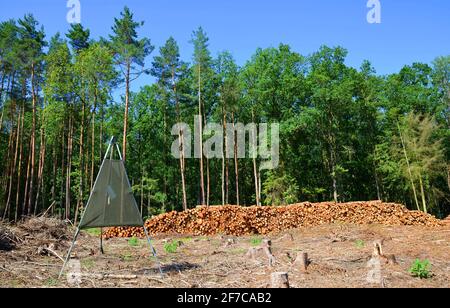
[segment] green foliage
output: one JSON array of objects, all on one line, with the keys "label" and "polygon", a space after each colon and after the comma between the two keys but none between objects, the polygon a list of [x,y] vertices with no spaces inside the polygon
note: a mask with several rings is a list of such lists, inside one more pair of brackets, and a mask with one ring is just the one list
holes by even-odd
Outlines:
[{"label": "green foliage", "polygon": [[131,253],[126,253],[122,255],[121,258],[122,260],[126,262],[130,262],[134,260],[134,259]]},{"label": "green foliage", "polygon": [[86,232],[90,235],[95,237],[99,237],[101,233],[101,229],[99,228],[93,228],[91,229],[87,229]]},{"label": "green foliage", "polygon": [[131,238],[128,241],[129,246],[134,247],[136,247],[140,245],[139,239],[135,237]]},{"label": "green foliage", "polygon": [[179,241],[173,240],[170,242],[168,242],[164,244],[164,248],[165,252],[171,254],[176,253],[177,250],[179,246]]},{"label": "green foliage", "polygon": [[261,245],[262,241],[262,239],[258,237],[255,237],[251,239],[250,242],[251,246],[256,247]]},{"label": "green foliage", "polygon": [[355,243],[355,246],[359,249],[360,249],[364,248],[366,244],[365,241],[361,240],[357,240]]},{"label": "green foliage", "polygon": [[416,277],[422,279],[427,279],[432,277],[431,269],[431,265],[429,261],[430,260],[423,260],[416,259],[409,270],[409,273],[414,277]]},{"label": "green foliage", "polygon": [[89,258],[87,259],[83,259],[81,260],[81,264],[84,269],[89,270],[93,269],[95,265],[95,261],[93,259],[89,259]]},{"label": "green foliage", "polygon": [[297,184],[295,183],[295,179],[287,175],[280,177],[273,173],[270,174],[263,185],[263,192],[265,196],[265,204],[270,205],[277,205],[275,206],[283,205],[292,204],[298,201],[299,188]]},{"label": "green foliage", "polygon": [[58,285],[59,283],[57,279],[53,278],[49,278],[45,280],[45,285],[49,287],[54,287]]}]

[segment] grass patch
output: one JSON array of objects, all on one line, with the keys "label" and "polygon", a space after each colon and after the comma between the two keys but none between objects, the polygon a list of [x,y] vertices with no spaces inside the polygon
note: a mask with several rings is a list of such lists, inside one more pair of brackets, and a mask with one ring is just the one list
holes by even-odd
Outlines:
[{"label": "grass patch", "polygon": [[99,228],[94,228],[90,229],[86,229],[85,231],[87,231],[85,232],[92,236],[99,237],[101,234],[101,229]]},{"label": "grass patch", "polygon": [[258,237],[255,237],[251,239],[250,242],[251,246],[256,247],[261,245],[262,243],[262,239]]},{"label": "grass patch", "polygon": [[179,245],[179,241],[171,240],[173,241],[164,244],[164,249],[166,253],[176,253],[177,249]]},{"label": "grass patch", "polygon": [[363,240],[358,240],[355,242],[355,246],[360,249],[364,248],[366,244]]},{"label": "grass patch", "polygon": [[178,241],[180,241],[184,243],[185,244],[193,241],[193,238],[189,237],[185,238],[183,238]]},{"label": "grass patch", "polygon": [[233,255],[241,255],[247,253],[247,250],[243,248],[237,248],[229,250],[229,253]]},{"label": "grass patch", "polygon": [[138,238],[134,237],[133,237],[128,240],[128,244],[132,247],[138,247],[140,245],[139,240]]},{"label": "grass patch", "polygon": [[49,287],[53,287],[58,285],[58,280],[54,278],[49,278],[45,281],[45,285]]},{"label": "grass patch", "polygon": [[95,264],[94,260],[90,259],[85,259],[81,260],[81,264],[84,269],[88,270],[92,269],[95,265]]},{"label": "grass patch", "polygon": [[132,255],[129,253],[125,253],[125,254],[121,256],[121,259],[126,262],[129,262],[134,260]]},{"label": "grass patch", "polygon": [[414,277],[422,279],[428,279],[432,277],[431,268],[431,264],[429,260],[423,260],[416,259],[409,270],[409,273]]}]

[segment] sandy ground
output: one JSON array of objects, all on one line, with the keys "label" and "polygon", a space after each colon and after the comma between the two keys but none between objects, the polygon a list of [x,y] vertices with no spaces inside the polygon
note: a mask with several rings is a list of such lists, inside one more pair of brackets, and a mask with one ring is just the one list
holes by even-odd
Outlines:
[{"label": "sandy ground", "polygon": [[[288,272],[291,287],[299,288],[306,287],[334,287],[393,288],[402,287],[415,288],[450,287],[450,226],[440,228],[363,226],[342,225],[337,224],[311,228],[304,228],[267,237],[273,241],[273,253],[276,259],[276,265],[270,268],[267,258],[263,255],[254,260],[246,256],[249,249],[258,246],[262,237],[188,237],[162,236],[153,239],[165,276],[161,279],[154,258],[150,257],[150,251],[145,240],[110,239],[104,242],[105,255],[98,254],[99,238],[84,231],[77,243],[69,270],[81,274],[70,279],[65,274],[61,280],[57,279],[62,261],[52,253],[28,246],[26,242],[9,252],[0,251],[0,287],[144,287],[233,288],[238,287],[261,288],[270,287],[270,277],[272,272]],[[384,239],[384,255],[395,255],[398,264],[381,264],[381,281],[369,283],[367,278],[373,267],[368,266],[373,250],[373,241]],[[411,276],[408,271],[415,259],[428,259],[432,265],[432,278],[422,280]],[[307,252],[311,262],[307,272],[302,272],[291,262],[299,252]],[[54,240],[53,251],[63,257],[70,242]],[[175,252],[167,252],[163,245],[174,240],[180,243]]]}]

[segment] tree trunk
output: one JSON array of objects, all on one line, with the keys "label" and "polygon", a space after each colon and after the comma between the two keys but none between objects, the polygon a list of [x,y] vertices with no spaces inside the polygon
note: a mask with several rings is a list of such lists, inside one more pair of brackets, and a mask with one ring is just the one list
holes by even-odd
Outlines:
[{"label": "tree trunk", "polygon": [[60,197],[60,207],[61,213],[60,211],[61,214],[65,207],[65,183],[64,179],[66,171],[66,137],[65,126],[60,129],[62,130],[61,145],[61,176]]},{"label": "tree trunk", "polygon": [[97,92],[94,99],[94,105],[91,118],[92,123],[91,134],[91,161],[90,180],[90,190],[92,190],[93,186],[94,177],[95,161],[95,119],[97,103]]},{"label": "tree trunk", "polygon": [[128,121],[129,105],[130,95],[129,90],[130,92],[130,76],[131,64],[127,62],[126,74],[125,79],[126,77],[126,83],[125,104],[124,120],[123,131],[123,147],[122,145],[123,158],[124,164],[126,160],[127,150],[127,141]]},{"label": "tree trunk", "polygon": [[420,207],[419,205],[418,198],[414,181],[412,173],[409,159],[406,148],[403,136],[401,132],[400,126],[398,122],[397,125],[399,132],[400,137],[406,162],[412,188],[416,205],[418,211],[420,211]]},{"label": "tree trunk", "polygon": [[[44,119],[42,119],[42,124],[40,130],[40,149],[38,167],[38,172],[36,196],[35,200],[34,209],[34,214],[36,217],[38,210],[38,203],[40,195],[41,190],[43,186],[43,172],[45,160],[45,154],[46,148],[44,134],[44,129],[43,122],[44,124]],[[45,204],[42,204],[43,208],[45,208]]]},{"label": "tree trunk", "polygon": [[[27,170],[26,176],[25,187],[24,191],[25,193],[22,204],[21,216],[26,215],[26,205],[28,200],[29,184],[31,159],[31,155],[28,155]],[[31,150],[31,141],[29,145],[30,147]]]},{"label": "tree trunk", "polygon": [[382,201],[382,196],[379,182],[378,175],[376,169],[376,165],[374,160],[373,163],[374,173],[376,188],[377,192],[377,196],[378,200]]},{"label": "tree trunk", "polygon": [[203,162],[203,129],[202,124],[203,126],[202,119],[203,119],[202,114],[201,92],[201,67],[202,66],[198,65],[198,90],[199,112],[199,120],[200,118],[199,125],[199,149],[201,150],[200,159],[200,176],[201,198],[201,205],[205,206],[205,192],[204,183]]},{"label": "tree trunk", "polygon": [[279,272],[275,273],[272,273],[271,276],[271,288],[290,288],[289,282],[288,273],[284,272]]},{"label": "tree trunk", "polygon": [[336,163],[334,149],[331,149],[331,157],[330,164],[331,162],[332,179],[333,197],[335,203],[338,203],[338,199],[337,182],[336,167]]},{"label": "tree trunk", "polygon": [[144,196],[143,181],[144,173],[145,172],[141,171],[141,175],[140,190],[140,211],[142,218],[144,215],[143,209],[144,207]]},{"label": "tree trunk", "polygon": [[[184,134],[180,129],[179,134],[179,139],[180,141],[179,146],[180,158],[179,158],[181,178],[182,182],[183,205],[184,212],[185,211],[187,210],[187,198],[185,178],[185,161],[184,138]],[[181,122],[181,113],[180,106],[177,93],[177,88],[175,80],[175,69],[176,68],[172,67],[172,78],[173,90],[175,98],[176,106],[177,118],[178,122]]]},{"label": "tree trunk", "polygon": [[25,105],[23,102],[22,109],[22,117],[20,125],[20,137],[19,141],[20,145],[19,154],[19,163],[17,171],[18,173],[17,187],[16,189],[15,216],[14,218],[16,222],[18,219],[18,212],[20,201],[20,182],[22,167],[23,147],[23,141],[24,119],[25,109]]},{"label": "tree trunk", "polygon": [[80,162],[79,167],[80,170],[79,175],[79,191],[78,198],[75,211],[74,224],[75,225],[77,225],[79,209],[83,207],[83,200],[84,196],[83,189],[84,188],[83,183],[83,177],[84,171],[83,173],[84,161],[84,135],[85,113],[85,104],[83,100],[82,105],[82,115],[80,133],[80,137],[79,158]]},{"label": "tree trunk", "polygon": [[65,195],[65,218],[70,221],[71,213],[71,173],[72,157],[73,135],[73,117],[71,116],[70,115],[69,122],[68,142],[67,157],[66,180]]},{"label": "tree trunk", "polygon": [[6,74],[3,74],[2,77],[0,91],[0,104],[2,104],[1,106],[0,124],[0,133],[2,130],[3,125],[4,109],[4,105],[2,103],[3,101],[4,82],[4,81]]},{"label": "tree trunk", "polygon": [[[51,191],[52,199],[52,203],[55,203],[56,201],[56,193],[57,175],[57,165],[58,161],[56,151],[56,145],[53,149],[53,165],[52,186]],[[54,214],[54,210],[55,208],[53,205],[52,210],[52,215]]]},{"label": "tree trunk", "polygon": [[423,209],[425,213],[428,213],[428,211],[426,199],[424,187],[423,183],[422,176],[423,175],[419,174],[419,183],[421,191],[421,197],[422,201]]},{"label": "tree trunk", "polygon": [[447,178],[448,184],[447,182],[449,190],[450,190],[450,164],[448,164],[447,167]]},{"label": "tree trunk", "polygon": [[234,140],[234,156],[235,174],[236,194],[236,201],[237,201],[236,205],[240,206],[239,193],[239,171],[238,160],[237,135],[235,127],[235,124],[234,113],[232,113],[232,117]]},{"label": "tree trunk", "polygon": [[222,201],[223,205],[228,204],[229,202],[228,195],[229,197],[229,178],[228,159],[227,154],[228,156],[228,148],[227,123],[226,106],[224,103],[225,107],[223,109],[223,126],[224,142],[224,146],[223,153],[224,153],[222,161]]},{"label": "tree trunk", "polygon": [[29,197],[27,209],[27,215],[31,214],[32,209],[34,193],[34,181],[35,163],[36,141],[36,108],[37,100],[35,86],[35,68],[33,63],[31,66],[31,74],[32,108],[32,120],[31,143],[31,165],[30,178]]},{"label": "tree trunk", "polygon": [[[251,154],[253,161],[254,180],[255,190],[256,200],[257,206],[261,206],[259,191],[260,192],[259,186],[258,173],[257,163],[256,159],[257,153],[251,153]],[[253,145],[257,146],[256,131],[255,131],[251,133],[252,135]],[[252,111],[252,118],[254,124],[255,122],[255,117],[253,109]],[[252,149],[256,151],[258,150],[256,149]]]},{"label": "tree trunk", "polygon": [[[23,114],[24,112],[22,110],[22,114],[19,110],[19,117],[17,122],[16,139],[15,151],[13,163],[12,167],[10,170],[9,187],[8,191],[8,195],[5,207],[5,211],[3,217],[4,220],[7,216],[10,209],[11,198],[13,182],[14,174],[17,162],[17,158],[21,132],[21,128],[23,121],[21,121],[21,116],[23,119]],[[19,169],[18,173],[17,182],[20,183],[20,176],[21,158],[19,161]],[[16,212],[17,214],[17,209],[18,207],[16,203],[16,205]],[[17,221],[17,219],[15,216],[15,221]],[[24,108],[21,109],[24,110]]]}]

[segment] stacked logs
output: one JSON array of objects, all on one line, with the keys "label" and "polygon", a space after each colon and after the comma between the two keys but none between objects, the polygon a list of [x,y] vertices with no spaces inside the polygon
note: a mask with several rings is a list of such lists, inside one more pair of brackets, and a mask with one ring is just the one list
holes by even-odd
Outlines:
[{"label": "stacked logs", "polygon": [[[442,226],[442,222],[430,215],[416,211],[410,211],[400,204],[384,203],[377,201],[372,202],[358,202],[338,204],[334,203],[304,203],[281,207],[241,207],[235,206],[201,207],[183,212],[171,212],[158,216],[146,221],[146,226],[150,234],[154,235],[171,233],[176,234],[186,234],[200,236],[206,236],[220,234],[239,236],[259,234],[263,235],[304,227],[336,223],[346,223],[359,225],[376,224],[392,226],[398,226],[402,225],[435,227]],[[144,237],[143,228],[111,228],[105,234],[106,238],[117,237]]]}]

